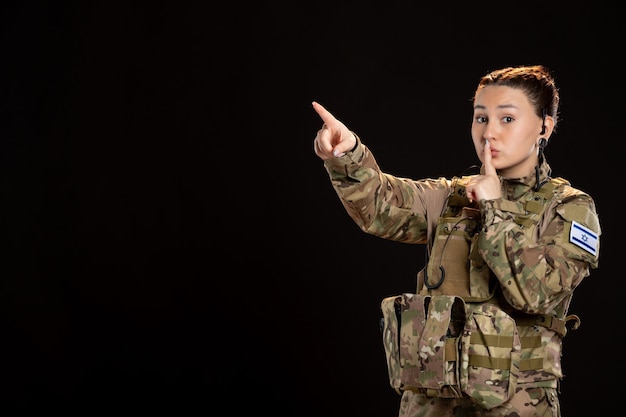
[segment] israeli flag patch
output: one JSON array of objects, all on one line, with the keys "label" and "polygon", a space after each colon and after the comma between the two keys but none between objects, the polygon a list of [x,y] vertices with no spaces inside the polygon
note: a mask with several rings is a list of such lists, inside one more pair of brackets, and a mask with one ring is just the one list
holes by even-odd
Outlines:
[{"label": "israeli flag patch", "polygon": [[571,229],[570,230],[569,241],[574,244],[585,250],[595,256],[597,253],[598,239],[598,235],[594,232],[576,221],[572,221]]}]

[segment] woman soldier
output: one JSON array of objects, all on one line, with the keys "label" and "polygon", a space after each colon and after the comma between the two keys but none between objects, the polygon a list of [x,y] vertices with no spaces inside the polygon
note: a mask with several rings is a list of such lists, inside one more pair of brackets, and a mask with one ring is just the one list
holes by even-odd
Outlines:
[{"label": "woman soldier", "polygon": [[416,293],[385,299],[382,304],[385,317],[383,332],[391,385],[402,395],[399,412],[400,417],[485,416],[560,416],[558,385],[563,376],[561,368],[562,339],[569,328],[578,327],[578,317],[567,314],[573,292],[598,264],[600,227],[593,199],[562,178],[553,178],[543,151],[557,125],[559,94],[553,78],[543,65],[501,68],[481,77],[474,95],[471,134],[477,156],[482,164],[479,174],[459,177],[415,180],[389,175],[381,170],[371,152],[361,139],[321,105],[313,101],[313,107],[324,123],[314,139],[314,152],[322,159],[333,186],[349,215],[365,233],[400,242],[427,245],[428,263],[418,275]]}]

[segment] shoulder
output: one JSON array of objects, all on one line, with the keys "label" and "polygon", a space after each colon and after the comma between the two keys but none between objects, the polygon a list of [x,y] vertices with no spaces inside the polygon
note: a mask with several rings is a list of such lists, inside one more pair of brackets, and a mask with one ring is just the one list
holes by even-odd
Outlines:
[{"label": "shoulder", "polygon": [[556,178],[552,180],[556,186],[554,191],[557,203],[556,212],[568,222],[576,222],[600,234],[600,227],[599,220],[594,200],[588,193],[572,186],[570,182],[561,178]]},{"label": "shoulder", "polygon": [[559,177],[551,179],[551,182],[554,186],[553,190],[556,200],[561,204],[566,204],[583,205],[588,206],[595,211],[595,204],[593,199],[590,194],[571,185],[569,181]]}]

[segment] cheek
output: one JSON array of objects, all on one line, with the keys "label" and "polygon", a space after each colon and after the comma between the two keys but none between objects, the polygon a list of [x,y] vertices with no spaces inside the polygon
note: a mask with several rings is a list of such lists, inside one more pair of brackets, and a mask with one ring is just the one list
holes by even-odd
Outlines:
[{"label": "cheek", "polygon": [[480,125],[472,124],[470,131],[472,139],[473,142],[476,147],[482,142],[483,136],[483,129],[480,128]]},{"label": "cheek", "polygon": [[483,146],[482,139],[473,135],[472,139],[476,154],[482,162],[482,158]]},{"label": "cheek", "polygon": [[518,145],[512,148],[512,152],[521,156],[529,156],[536,152],[535,144],[534,140],[529,140],[522,143],[516,144]]}]

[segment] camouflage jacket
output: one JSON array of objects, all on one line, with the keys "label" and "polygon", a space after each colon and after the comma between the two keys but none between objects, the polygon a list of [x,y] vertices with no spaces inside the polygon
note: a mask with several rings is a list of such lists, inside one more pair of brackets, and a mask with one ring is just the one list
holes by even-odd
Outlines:
[{"label": "camouflage jacket", "polygon": [[[515,179],[501,178],[503,195],[501,199],[480,201],[478,205],[482,224],[477,239],[473,240],[471,251],[477,251],[499,284],[495,295],[486,302],[499,305],[505,311],[522,316],[547,315],[566,318],[573,291],[598,263],[600,226],[594,202],[588,194],[567,185],[560,189],[559,194],[543,212],[532,237],[527,236],[514,220],[516,203],[532,192],[535,181],[535,174]],[[453,187],[450,179],[443,178],[415,180],[393,176],[382,172],[370,151],[357,136],[357,146],[342,157],[327,159],[324,164],[333,186],[348,214],[364,232],[386,239],[412,244],[427,244],[432,241],[439,220]],[[528,355],[542,359],[545,370],[521,372],[519,382],[551,381],[562,377],[560,358],[562,335],[549,328],[523,324],[520,328],[520,337],[532,332],[541,331],[542,346]],[[589,250],[573,241],[570,234],[573,225],[579,225],[596,234],[593,248]],[[549,178],[550,168],[545,161],[540,171],[542,181]]]}]

